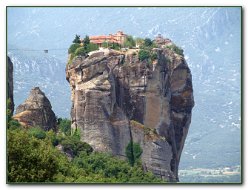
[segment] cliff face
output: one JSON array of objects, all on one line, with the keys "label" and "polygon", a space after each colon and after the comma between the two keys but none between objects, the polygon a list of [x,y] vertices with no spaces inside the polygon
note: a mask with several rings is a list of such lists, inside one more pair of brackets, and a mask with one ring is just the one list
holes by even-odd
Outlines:
[{"label": "cliff face", "polygon": [[92,53],[88,58],[75,58],[72,64],[67,65],[66,71],[66,75],[71,87],[71,92],[72,107],[71,111],[72,127],[80,129],[82,140],[90,144],[96,151],[109,152],[120,157],[125,158],[125,148],[131,140],[140,144],[143,150],[142,157],[142,162],[144,169],[152,172],[163,179],[170,181],[178,181],[178,167],[182,150],[191,120],[191,111],[194,105],[191,73],[183,57],[168,49],[157,48],[153,50],[157,55],[157,60],[150,64],[145,61],[141,62],[138,58],[137,53],[134,49],[133,52],[122,53],[112,50],[105,50],[102,52]]},{"label": "cliff face", "polygon": [[9,101],[10,105],[9,106],[11,113],[12,116],[14,111],[14,106],[13,91],[13,63],[11,61],[9,57],[8,56],[7,64],[8,70],[7,68],[8,74],[7,72],[8,77],[7,86],[8,91],[7,94],[7,98],[10,102]]},{"label": "cliff face", "polygon": [[39,88],[40,87],[36,87],[31,90],[31,91],[28,98],[26,99],[24,103],[18,106],[16,110],[16,114],[12,117],[17,120],[23,125],[29,127],[38,126],[45,130],[56,130],[56,117],[52,109],[50,102],[45,95]]}]

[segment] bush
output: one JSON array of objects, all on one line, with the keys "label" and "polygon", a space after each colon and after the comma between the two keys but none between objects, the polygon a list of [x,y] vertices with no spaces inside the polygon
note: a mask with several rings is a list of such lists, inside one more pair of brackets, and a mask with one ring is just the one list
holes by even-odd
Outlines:
[{"label": "bush", "polygon": [[[68,161],[67,157],[52,146],[51,140],[57,135],[52,131],[46,132],[46,139],[38,139],[28,133],[30,131],[21,128],[18,130],[8,130],[7,135],[7,142],[8,150],[7,148],[8,168],[7,172],[8,178],[8,182],[46,182],[87,183],[164,183],[161,179],[156,178],[151,172],[143,172],[141,164],[138,160],[132,167],[126,162],[108,154],[100,153],[92,153],[93,149],[86,143],[76,141],[72,147],[76,147],[79,154],[72,161]],[[72,137],[64,137],[70,141]],[[67,145],[71,146],[69,141]]]},{"label": "bush", "polygon": [[91,183],[92,182],[97,182],[120,183],[153,183],[164,182],[157,178],[150,172],[143,172],[142,166],[140,162],[138,162],[132,167],[126,162],[110,155],[105,153],[97,153],[97,152],[87,155],[86,153],[82,152],[79,156],[74,159],[73,162],[77,167],[83,169],[87,173],[89,178],[81,178],[77,180],[83,182],[89,179]]},{"label": "bush", "polygon": [[71,135],[71,121],[69,119],[63,118],[58,118],[58,122],[57,123],[60,131],[66,135],[69,136]]},{"label": "bush", "polygon": [[146,50],[141,49],[138,54],[139,59],[141,60],[139,61],[148,60],[150,57],[150,55],[148,51]]},{"label": "bush", "polygon": [[73,132],[72,137],[73,138],[78,141],[80,141],[81,137],[80,129],[78,128]]},{"label": "bush", "polygon": [[111,43],[109,47],[112,49],[119,50],[121,49],[119,48],[121,48],[119,44],[115,43]]},{"label": "bush", "polygon": [[73,43],[70,47],[68,51],[69,54],[75,54],[75,51],[78,50],[76,49],[81,47],[80,44],[76,43]]},{"label": "bush", "polygon": [[157,59],[157,53],[152,53],[151,56],[151,60],[153,61]]},{"label": "bush", "polygon": [[73,156],[76,155],[76,146],[74,142],[75,141],[73,141],[70,139],[67,138],[61,141],[61,145],[63,146],[63,151],[67,153],[68,153]]},{"label": "bush", "polygon": [[12,131],[8,131],[7,136],[7,143],[8,147],[7,151],[8,161],[8,182],[47,182],[52,181],[53,177],[58,171],[60,167],[59,164],[65,157],[54,148],[51,144],[50,140],[46,139],[41,140],[29,135],[26,130],[14,130]]},{"label": "bush", "polygon": [[149,38],[145,38],[144,41],[144,46],[148,47],[152,46],[153,43],[151,39]]},{"label": "bush", "polygon": [[93,149],[88,143],[79,141],[77,142],[76,143],[76,155],[79,155],[82,151],[87,153],[88,154],[92,153],[93,151]]},{"label": "bush", "polygon": [[175,52],[176,54],[184,56],[183,55],[183,49],[182,49],[179,47],[173,44],[174,45],[167,46],[165,47]]},{"label": "bush", "polygon": [[62,141],[61,139],[61,145],[63,146],[63,150],[68,153],[72,155],[73,156],[79,155],[81,151],[83,151],[87,153],[88,154],[92,152],[93,150],[93,148],[88,144],[84,142],[82,142],[73,136],[69,137],[65,137]]},{"label": "bush", "polygon": [[92,43],[87,44],[89,45],[84,46],[86,51],[86,53],[88,53],[92,51],[98,50],[99,49],[97,45]]},{"label": "bush", "polygon": [[75,56],[85,56],[86,54],[86,49],[85,51],[84,47],[80,47],[78,48],[77,48],[75,52]]},{"label": "bush", "polygon": [[21,126],[21,125],[17,120],[11,119],[10,120],[8,123],[8,127],[10,130],[14,130],[20,128]]},{"label": "bush", "polygon": [[108,48],[109,46],[108,42],[104,41],[102,44],[103,49],[104,48]]},{"label": "bush", "polygon": [[30,135],[38,139],[45,139],[46,137],[46,132],[39,127],[31,127],[28,131],[29,135]]},{"label": "bush", "polygon": [[128,36],[127,36],[124,42],[124,47],[126,47],[131,48],[135,46],[135,41],[131,35],[130,35]]},{"label": "bush", "polygon": [[49,139],[53,146],[57,146],[59,144],[59,140],[55,132],[51,130],[47,132],[46,133],[46,138]]},{"label": "bush", "polygon": [[76,35],[75,40],[74,38],[73,43],[68,50],[68,53],[71,54],[70,59],[68,62],[68,64],[71,64],[75,56],[84,56],[88,53],[92,51],[98,50],[99,49],[97,45],[90,42],[89,36],[86,35],[83,41],[83,46],[81,43],[80,36],[78,35]]}]

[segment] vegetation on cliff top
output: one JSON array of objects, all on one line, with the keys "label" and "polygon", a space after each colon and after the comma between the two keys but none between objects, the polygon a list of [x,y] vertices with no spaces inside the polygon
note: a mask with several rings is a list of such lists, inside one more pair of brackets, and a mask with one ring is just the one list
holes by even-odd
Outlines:
[{"label": "vegetation on cliff top", "polygon": [[76,35],[74,41],[73,39],[73,43],[70,47],[68,51],[69,54],[71,54],[70,58],[69,63],[71,63],[74,57],[79,56],[85,56],[90,52],[98,49],[98,46],[96,44],[90,43],[90,41],[89,36],[86,35],[84,39],[81,42],[79,35]]},{"label": "vegetation on cliff top", "polygon": [[[127,49],[138,48],[139,52],[138,57],[140,61],[147,61],[148,64],[150,64],[155,60],[157,59],[157,53],[153,51],[153,48],[156,48],[161,47],[155,42],[156,41],[149,38],[141,39],[143,38],[134,38],[133,36],[129,35],[128,35],[125,40],[123,44],[124,45],[117,44],[119,43],[114,43],[106,42],[102,43],[102,47],[104,48],[108,48],[118,50],[124,49],[129,48]],[[89,35],[88,37],[87,34],[83,40],[81,40],[79,35],[76,35],[72,45],[70,47],[68,51],[70,55],[70,59],[69,59],[68,63],[71,64],[73,59],[77,56],[87,56],[88,53],[95,50],[98,50],[99,48],[96,44],[90,43]],[[164,46],[163,47],[169,49],[179,55],[183,56],[183,49],[182,49],[174,44],[172,42],[171,44]]]},{"label": "vegetation on cliff top", "polygon": [[183,56],[184,55],[183,52],[184,52],[182,48],[179,47],[174,44],[164,47],[173,51],[177,54]]}]

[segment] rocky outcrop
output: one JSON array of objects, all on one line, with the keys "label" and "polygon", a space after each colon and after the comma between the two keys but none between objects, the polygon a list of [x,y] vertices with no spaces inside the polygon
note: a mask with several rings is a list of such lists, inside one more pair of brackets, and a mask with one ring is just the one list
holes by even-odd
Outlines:
[{"label": "rocky outcrop", "polygon": [[45,130],[52,130],[56,131],[56,117],[52,109],[50,102],[45,95],[39,88],[40,87],[36,87],[31,90],[31,91],[28,98],[26,99],[24,103],[18,106],[16,110],[16,114],[12,117],[17,120],[24,126],[30,127],[37,126],[38,126]]},{"label": "rocky outcrop", "polygon": [[94,54],[87,58],[77,57],[72,64],[67,65],[66,72],[66,77],[70,84],[72,93],[71,97],[72,103],[71,115],[72,121],[72,128],[76,129],[80,129],[82,140],[88,143],[93,147],[95,151],[110,152],[114,155],[125,158],[125,148],[131,140],[140,144],[143,150],[142,157],[142,162],[144,169],[152,172],[163,179],[170,181],[178,181],[178,167],[182,150],[191,120],[191,111],[194,105],[191,73],[189,68],[183,57],[169,49],[163,48],[157,48],[152,50],[157,55],[157,59],[151,63],[147,61],[139,61],[137,54],[139,50],[131,50],[125,53],[112,50],[101,52],[94,56]]},{"label": "rocky outcrop", "polygon": [[10,109],[11,113],[12,116],[14,111],[14,106],[13,91],[13,64],[8,56],[7,66],[7,72],[8,70],[7,77],[8,75],[7,79],[8,77],[7,82],[7,98],[9,102],[8,105],[9,103],[8,108]]}]

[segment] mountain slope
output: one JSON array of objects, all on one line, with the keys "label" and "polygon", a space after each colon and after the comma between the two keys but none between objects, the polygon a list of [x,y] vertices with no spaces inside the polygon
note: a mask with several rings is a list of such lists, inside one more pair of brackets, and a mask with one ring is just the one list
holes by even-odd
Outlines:
[{"label": "mountain slope", "polygon": [[14,74],[13,72],[14,80],[14,100],[16,107],[22,103],[26,98],[33,87],[38,86],[45,92],[51,103],[56,115],[60,117],[69,117],[70,103],[70,90],[69,86],[66,81],[65,76],[65,66],[63,62],[53,57],[44,54],[39,52],[29,56],[26,52],[11,52],[8,54],[12,61],[14,66]]}]

